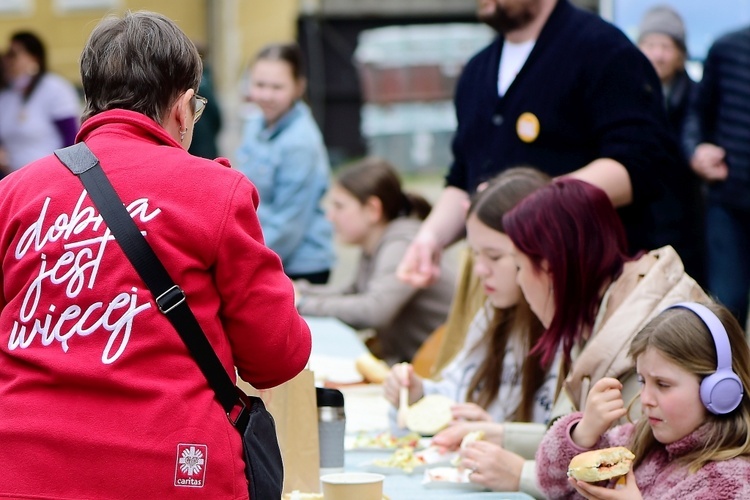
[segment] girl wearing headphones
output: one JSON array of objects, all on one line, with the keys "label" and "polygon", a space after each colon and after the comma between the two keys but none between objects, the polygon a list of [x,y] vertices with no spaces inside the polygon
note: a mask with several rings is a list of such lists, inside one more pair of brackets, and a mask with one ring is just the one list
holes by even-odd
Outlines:
[{"label": "girl wearing headphones", "polygon": [[[680,258],[672,247],[668,246],[630,257],[621,220],[606,193],[593,185],[571,177],[563,177],[533,192],[503,216],[503,226],[513,245],[512,251],[518,271],[516,279],[531,309],[546,328],[530,353],[541,354],[541,364],[558,377],[550,421],[585,408],[587,394],[592,386],[603,377],[616,377],[623,385],[622,393],[627,402],[638,394],[639,387],[632,359],[627,354],[632,339],[648,322],[668,306],[681,301],[709,301],[708,297],[694,280],[686,274]],[[433,444],[453,449],[458,447],[465,434],[480,427],[485,430],[485,440],[473,443],[462,450],[463,463],[473,470],[470,480],[497,491],[520,490],[533,496],[540,496],[533,457],[548,427],[544,424],[520,422],[461,422],[446,429],[434,437]]]},{"label": "girl wearing headphones", "polygon": [[[647,324],[633,339],[628,353],[635,362],[641,388],[640,399],[642,415],[639,421],[607,429],[628,412],[621,394],[622,383],[612,378],[602,378],[591,388],[584,411],[571,414],[558,420],[543,439],[537,454],[537,473],[541,489],[548,498],[572,498],[578,493],[589,499],[738,499],[750,498],[750,401],[745,393],[750,384],[750,352],[740,325],[727,309],[720,305],[686,302],[670,307]],[[589,449],[626,445],[636,456],[624,485],[605,487],[567,478],[567,466],[573,456]]]}]

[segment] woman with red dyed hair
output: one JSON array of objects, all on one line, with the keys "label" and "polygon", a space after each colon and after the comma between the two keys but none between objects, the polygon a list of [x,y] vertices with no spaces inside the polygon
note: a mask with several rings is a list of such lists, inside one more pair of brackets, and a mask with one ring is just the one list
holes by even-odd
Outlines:
[{"label": "woman with red dyed hair", "polygon": [[[633,364],[627,353],[631,339],[647,322],[667,307],[681,301],[711,301],[698,284],[684,272],[683,264],[673,248],[668,246],[631,258],[626,254],[627,242],[619,217],[604,191],[588,183],[572,178],[562,178],[528,196],[503,217],[503,225],[515,248],[515,259],[518,270],[517,280],[529,305],[546,329],[532,351],[541,355],[542,363],[559,376],[551,420],[583,408],[589,388],[602,377],[616,377],[622,385],[619,389],[625,402],[634,399],[639,389]],[[469,446],[462,452],[465,465],[474,470],[470,479],[495,490],[508,491],[518,489],[536,495],[536,473],[531,459],[547,427],[538,424],[502,423],[503,431],[487,433],[502,439]],[[462,432],[473,430],[467,423],[435,437],[434,441],[450,447]]]}]

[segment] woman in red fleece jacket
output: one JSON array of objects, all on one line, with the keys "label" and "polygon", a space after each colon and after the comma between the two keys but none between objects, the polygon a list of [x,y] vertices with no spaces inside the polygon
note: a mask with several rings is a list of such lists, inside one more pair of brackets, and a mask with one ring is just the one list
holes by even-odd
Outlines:
[{"label": "woman in red fleece jacket", "polygon": [[[750,387],[750,352],[741,326],[724,306],[683,302],[667,309],[647,324],[632,340],[629,353],[635,361],[641,389],[640,399],[643,413],[636,423],[607,429],[627,412],[621,393],[622,384],[615,378],[601,378],[590,390],[584,412],[571,414],[558,420],[546,435],[537,452],[537,474],[541,489],[548,498],[564,499],[583,496],[589,499],[738,500],[750,498],[750,400],[747,392]],[[611,446],[626,446],[636,455],[631,471],[625,478],[625,485],[590,484],[567,477],[567,468],[572,456],[592,448],[600,449]]]},{"label": "woman in red fleece jacket", "polygon": [[[241,441],[192,356],[114,240],[77,178],[52,155],[12,173],[0,183],[0,441],[5,458],[0,486],[1,498],[215,498],[248,499]],[[197,49],[174,23],[158,14],[139,12],[106,19],[93,30],[80,59],[86,109],[77,141],[85,141],[96,156],[134,220],[177,284],[185,291],[188,302],[229,375],[238,374],[259,389],[279,385],[296,375],[307,363],[311,346],[310,330],[295,309],[292,283],[284,274],[279,258],[265,246],[255,210],[259,202],[255,187],[224,160],[215,162],[189,155],[187,149],[204,101],[195,95],[202,69]],[[201,455],[194,467],[179,467],[182,454]]]}]

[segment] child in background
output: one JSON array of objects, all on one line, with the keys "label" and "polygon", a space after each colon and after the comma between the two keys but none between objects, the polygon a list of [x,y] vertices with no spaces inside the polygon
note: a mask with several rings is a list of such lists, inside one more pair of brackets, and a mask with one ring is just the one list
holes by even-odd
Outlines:
[{"label": "child in background", "polygon": [[301,100],[307,87],[302,52],[296,44],[271,44],[261,50],[252,65],[249,99],[260,108],[261,113],[250,117],[245,125],[241,144],[237,154],[237,168],[251,180],[258,190],[260,197],[258,213],[266,245],[276,252],[281,258],[285,272],[291,279],[304,279],[313,283],[327,283],[334,258],[331,224],[326,219],[321,203],[329,184],[330,165],[321,134],[308,106]]},{"label": "child in background", "polygon": [[[537,454],[537,472],[541,489],[550,498],[573,498],[577,492],[587,498],[628,499],[750,499],[750,401],[746,392],[750,384],[750,353],[741,326],[724,306],[686,302],[670,307],[646,325],[633,339],[628,353],[635,361],[641,389],[640,399],[643,415],[637,422],[606,430],[627,412],[620,390],[622,384],[614,378],[602,378],[591,388],[584,411],[561,418],[546,435]],[[567,464],[574,455],[591,448],[604,448],[610,446],[627,446],[636,456],[624,486],[618,485],[612,489],[566,478]]]},{"label": "child in background", "polygon": [[549,380],[545,385],[546,371],[542,369],[538,356],[528,356],[528,352],[542,334],[543,327],[526,302],[516,281],[516,266],[511,254],[512,242],[505,233],[501,217],[527,195],[550,182],[549,176],[530,168],[511,168],[494,178],[487,187],[476,195],[469,209],[466,223],[467,239],[473,255],[473,272],[480,278],[486,297],[486,303],[476,314],[470,325],[463,347],[451,363],[442,370],[440,381],[425,380],[416,375],[410,365],[406,366],[406,376],[401,369],[393,370],[385,383],[385,396],[395,407],[398,403],[399,388],[403,385],[409,386],[410,404],[426,395],[440,393],[458,402],[453,408],[454,419],[472,421],[521,421],[546,423],[555,389],[555,380]]},{"label": "child in background", "polygon": [[414,288],[396,278],[396,267],[431,207],[423,197],[403,192],[400,180],[394,168],[383,159],[367,158],[342,171],[329,193],[330,208],[327,215],[333,223],[337,237],[344,243],[360,247],[362,252],[354,280],[348,286],[317,286],[297,281],[298,309],[302,314],[316,316],[333,316],[357,329],[375,329],[377,342],[371,348],[374,354],[390,364],[411,360],[417,350],[428,336],[445,321],[452,297],[454,282],[453,274],[445,265],[441,278],[433,285],[424,289]]}]

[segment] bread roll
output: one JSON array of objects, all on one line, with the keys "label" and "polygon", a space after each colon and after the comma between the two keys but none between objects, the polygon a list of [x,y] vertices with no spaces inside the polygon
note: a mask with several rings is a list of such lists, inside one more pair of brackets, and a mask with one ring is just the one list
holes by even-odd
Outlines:
[{"label": "bread roll", "polygon": [[482,430],[478,430],[467,433],[462,440],[460,445],[460,449],[465,449],[470,443],[478,441],[483,440],[485,436],[485,432]]},{"label": "bread roll", "polygon": [[586,482],[596,482],[609,479],[627,474],[635,457],[631,451],[624,447],[613,447],[604,449],[585,452],[575,456],[570,462],[568,472],[568,476]]},{"label": "bread roll", "polygon": [[455,404],[453,400],[443,395],[436,394],[425,396],[416,403],[408,408],[406,419],[406,425],[409,430],[416,432],[424,436],[432,436],[449,425],[453,418],[451,408]]},{"label": "bread roll", "polygon": [[369,352],[359,356],[355,361],[355,366],[357,370],[363,377],[366,381],[374,383],[383,383],[390,373],[390,368],[385,362],[375,357]]},{"label": "bread roll", "polygon": [[[460,450],[466,449],[469,444],[478,441],[483,440],[485,436],[485,432],[482,430],[478,430],[467,433],[464,437],[461,442],[460,446]],[[450,463],[456,467],[461,466],[462,461],[462,457],[458,454]]]}]

